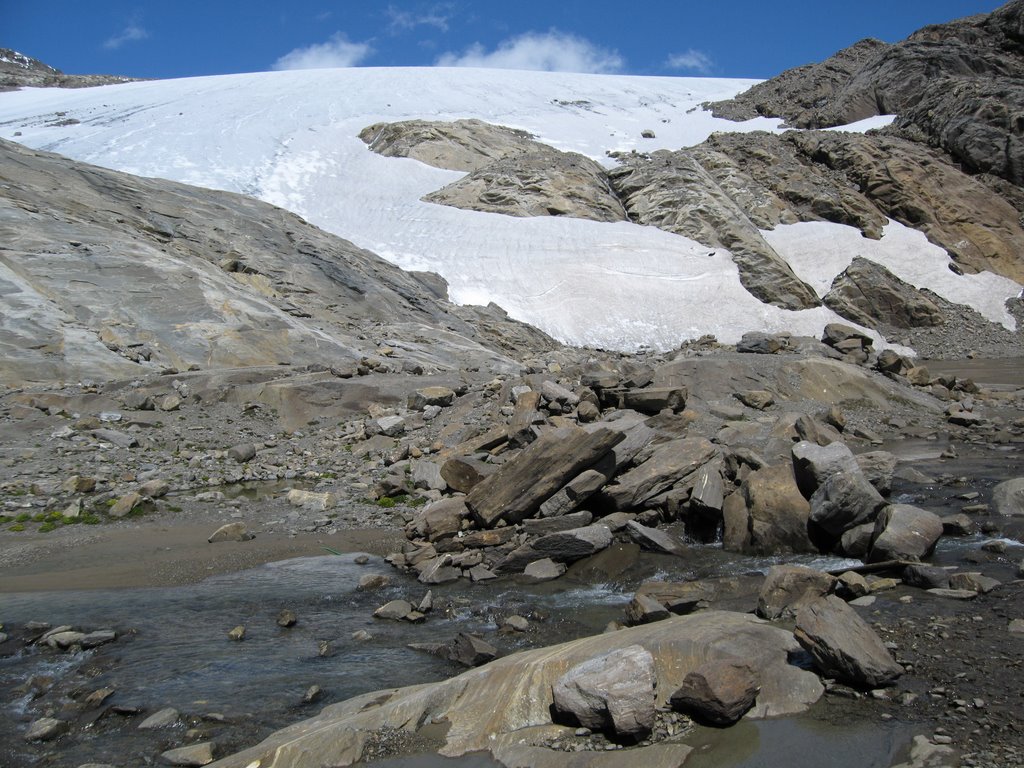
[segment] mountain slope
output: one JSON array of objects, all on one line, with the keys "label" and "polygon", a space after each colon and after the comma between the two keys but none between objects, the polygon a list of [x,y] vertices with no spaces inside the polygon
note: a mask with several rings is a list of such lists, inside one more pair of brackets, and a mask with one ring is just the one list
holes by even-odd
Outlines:
[{"label": "mountain slope", "polygon": [[130,377],[169,368],[281,365],[348,366],[389,339],[403,340],[392,361],[441,371],[467,365],[504,369],[516,367],[506,352],[522,355],[555,344],[537,331],[505,319],[499,311],[454,307],[440,297],[437,276],[414,276],[345,241],[316,229],[291,213],[244,196],[125,175],[0,141],[0,350],[4,360],[0,381],[12,386],[26,382]]}]

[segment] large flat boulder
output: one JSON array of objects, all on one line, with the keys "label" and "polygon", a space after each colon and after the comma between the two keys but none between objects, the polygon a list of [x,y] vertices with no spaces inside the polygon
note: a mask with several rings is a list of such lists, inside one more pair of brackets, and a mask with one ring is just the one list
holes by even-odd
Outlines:
[{"label": "large flat boulder", "polygon": [[[554,683],[570,669],[597,656],[638,645],[654,657],[656,706],[664,706],[689,673],[711,660],[743,658],[756,670],[761,687],[748,717],[766,717],[803,712],[822,695],[823,689],[817,675],[789,664],[788,655],[800,649],[792,634],[749,615],[721,612],[704,612],[507,656],[444,681],[369,693],[326,707],[319,715],[274,733],[262,743],[214,763],[217,768],[245,768],[255,761],[278,768],[304,768],[310,765],[347,766],[360,759],[369,736],[385,729],[400,729],[412,736],[423,722],[449,722],[439,753],[450,757],[482,751],[504,756],[529,754],[529,765],[565,765],[565,752],[554,753],[540,746],[550,734]],[[690,749],[684,747],[674,753],[674,763],[661,756],[654,765],[679,765]]]},{"label": "large flat boulder", "polygon": [[931,553],[943,532],[943,524],[941,518],[931,512],[911,505],[898,504],[886,507],[879,515],[875,523],[874,536],[869,556],[870,561],[878,562],[890,560],[921,560]]},{"label": "large flat boulder", "polygon": [[699,437],[677,439],[656,446],[648,460],[619,476],[615,482],[607,486],[598,495],[616,510],[628,510],[643,506],[644,502],[669,489],[685,478],[696,473],[704,465],[718,455],[719,449],[707,440]]}]

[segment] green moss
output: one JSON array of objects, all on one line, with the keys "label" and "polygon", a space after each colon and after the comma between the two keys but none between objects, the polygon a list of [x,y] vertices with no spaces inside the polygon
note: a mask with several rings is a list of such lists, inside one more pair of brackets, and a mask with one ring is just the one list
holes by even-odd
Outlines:
[{"label": "green moss", "polygon": [[25,530],[25,525],[21,523],[16,523],[9,528],[10,531],[21,532]]},{"label": "green moss", "polygon": [[424,497],[420,496],[411,499],[408,503],[409,506],[414,507],[420,507],[426,504],[428,500]]},{"label": "green moss", "polygon": [[58,525],[54,522],[49,521],[45,522],[40,526],[39,531],[43,533],[50,532],[57,529]]},{"label": "green moss", "polygon": [[101,519],[99,516],[89,513],[91,514],[83,514],[79,519],[81,523],[88,525],[95,525],[101,523]]},{"label": "green moss", "polygon": [[386,497],[382,497],[376,501],[376,505],[383,508],[392,508],[396,506],[397,502],[396,498]]},{"label": "green moss", "polygon": [[33,521],[41,523],[46,521],[47,517],[46,513],[40,512],[31,517]]},{"label": "green moss", "polygon": [[21,513],[14,519],[19,523],[23,523],[28,521],[31,519],[31,515],[28,513]]}]

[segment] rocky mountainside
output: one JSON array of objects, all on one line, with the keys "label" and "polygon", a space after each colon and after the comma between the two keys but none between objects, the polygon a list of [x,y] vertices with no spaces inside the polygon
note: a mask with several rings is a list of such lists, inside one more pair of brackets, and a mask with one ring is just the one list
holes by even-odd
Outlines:
[{"label": "rocky mountainside", "polygon": [[447,302],[444,281],[434,274],[409,274],[372,254],[304,222],[295,215],[247,197],[114,172],[0,141],[0,275],[5,311],[0,321],[1,381],[10,386],[30,382],[131,377],[171,368],[285,365],[345,367],[387,345],[391,358],[381,365],[398,370],[449,370],[471,365],[504,369],[516,367],[508,355],[556,345],[539,331],[508,319],[499,308],[458,307]]},{"label": "rocky mountainside", "polygon": [[716,115],[742,121],[758,115],[780,117],[796,128],[819,128],[841,125],[875,115],[894,114],[899,116],[888,132],[941,148],[969,172],[991,174],[1019,186],[1024,182],[1024,14],[1024,0],[1013,0],[993,13],[925,27],[898,44],[889,45],[876,40],[864,40],[824,61],[792,69],[747,91],[736,98],[711,105]]},{"label": "rocky mountainside", "polygon": [[13,50],[0,47],[0,91],[10,90],[23,87],[46,87],[79,88],[136,81],[137,78],[109,75],[70,75],[35,59]]}]

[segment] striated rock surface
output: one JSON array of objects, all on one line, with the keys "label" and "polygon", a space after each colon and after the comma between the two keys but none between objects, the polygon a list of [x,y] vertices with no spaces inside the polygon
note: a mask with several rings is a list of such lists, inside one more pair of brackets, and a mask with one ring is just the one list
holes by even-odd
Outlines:
[{"label": "striated rock surface", "polygon": [[373,323],[408,341],[405,354],[436,370],[464,365],[475,355],[486,366],[510,364],[503,349],[550,348],[554,343],[540,332],[511,320],[501,310],[458,308],[437,297],[419,279],[287,212],[248,197],[118,173],[0,141],[0,351],[4,358],[0,383],[77,380],[84,377],[130,378],[167,368],[302,365],[335,366],[362,357],[366,325]]},{"label": "striated rock surface", "polygon": [[[742,658],[756,671],[760,686],[750,717],[765,717],[805,711],[824,691],[816,675],[788,664],[788,655],[799,649],[792,634],[745,614],[704,612],[499,658],[485,666],[440,682],[370,693],[325,708],[319,715],[275,733],[259,745],[215,762],[216,768],[244,768],[255,761],[278,768],[297,768],[313,764],[349,765],[358,760],[372,735],[384,729],[399,729],[411,735],[424,723],[444,720],[450,724],[439,752],[447,757],[488,750],[506,763],[515,759],[530,765],[564,765],[565,753],[553,753],[541,746],[551,734],[552,685],[568,670],[595,657],[637,645],[654,657],[656,704],[662,707],[690,672],[712,660]],[[675,754],[677,766],[689,751],[684,745]]]},{"label": "striated rock surface", "polygon": [[71,75],[17,51],[6,48],[0,48],[0,92],[25,87],[37,88],[42,87],[79,88],[122,83],[138,80],[137,78],[109,75]]}]

